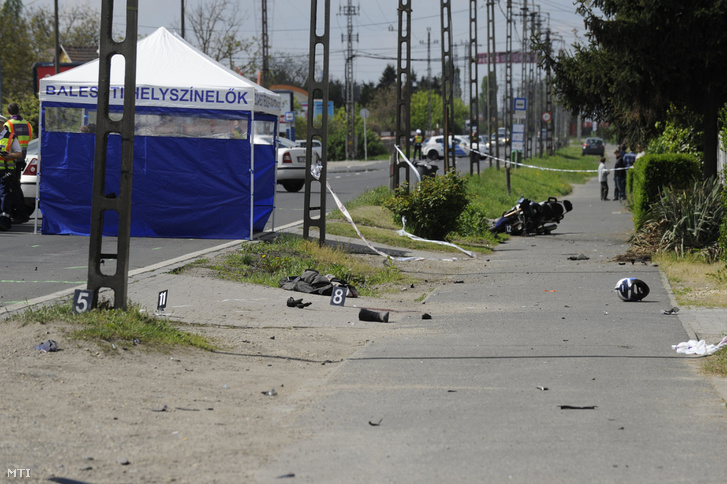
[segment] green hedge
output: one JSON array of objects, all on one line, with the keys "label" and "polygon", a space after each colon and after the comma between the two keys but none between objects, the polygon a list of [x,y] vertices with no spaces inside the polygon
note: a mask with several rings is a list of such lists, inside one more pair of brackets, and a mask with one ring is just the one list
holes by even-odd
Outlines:
[{"label": "green hedge", "polygon": [[[719,246],[721,250],[722,258],[723,260],[727,261],[727,189],[722,190],[722,202],[724,209],[724,214],[720,230]],[[723,171],[722,176],[722,181],[727,180],[727,166]]]},{"label": "green hedge", "polygon": [[702,174],[699,160],[692,155],[671,153],[648,155],[639,158],[632,169],[628,171],[627,182],[628,187],[627,191],[632,194],[632,208],[634,216],[634,222],[636,230],[640,229],[652,204],[658,200],[660,188],[667,186],[671,186],[676,189],[685,189],[701,178]]}]

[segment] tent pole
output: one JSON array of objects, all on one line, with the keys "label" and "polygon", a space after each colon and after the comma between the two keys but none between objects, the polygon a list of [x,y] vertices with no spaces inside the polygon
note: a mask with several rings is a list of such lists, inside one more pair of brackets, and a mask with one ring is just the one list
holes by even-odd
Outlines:
[{"label": "tent pole", "polygon": [[256,106],[255,99],[255,93],[253,90],[251,116],[251,134],[250,138],[251,142],[251,154],[250,185],[250,190],[251,194],[250,199],[250,208],[249,231],[249,240],[253,240],[253,231],[254,209],[254,185],[255,163],[255,146],[254,142],[255,122],[255,110]]}]

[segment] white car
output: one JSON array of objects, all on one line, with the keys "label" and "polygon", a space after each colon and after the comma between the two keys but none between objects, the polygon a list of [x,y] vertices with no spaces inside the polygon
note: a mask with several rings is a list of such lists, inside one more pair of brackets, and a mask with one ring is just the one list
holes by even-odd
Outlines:
[{"label": "white car", "polygon": [[[444,136],[439,135],[428,138],[422,143],[422,155],[432,161],[444,158]],[[469,156],[469,143],[465,136],[454,135],[455,152],[455,156],[460,157]]]},{"label": "white car", "polygon": [[[313,150],[317,155],[319,160],[322,159],[322,145],[320,140],[314,139],[313,141],[312,139]],[[296,144],[304,148],[306,148],[307,140],[305,139],[301,139],[303,140],[298,140],[297,139]]]},{"label": "white car", "polygon": [[[306,149],[286,138],[276,138],[276,172],[277,184],[281,185],[289,192],[297,192],[301,190],[305,183],[306,155]],[[255,137],[256,143],[272,145],[273,141],[272,136],[266,135],[259,135]],[[318,164],[320,158],[315,150],[313,164]]]},{"label": "white car", "polygon": [[21,188],[24,196],[25,204],[29,214],[32,214],[35,209],[35,205],[37,176],[39,165],[40,139],[37,138],[30,141],[27,148],[26,160],[26,166],[21,175]]}]

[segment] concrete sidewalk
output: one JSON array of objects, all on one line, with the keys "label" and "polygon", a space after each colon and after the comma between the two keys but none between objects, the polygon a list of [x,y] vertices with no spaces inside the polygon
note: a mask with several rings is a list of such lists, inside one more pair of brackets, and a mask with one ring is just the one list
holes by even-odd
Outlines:
[{"label": "concrete sidewalk", "polygon": [[[627,482],[652,483],[698,481],[712,483],[722,482],[727,448],[724,399],[691,363],[692,359],[675,353],[670,347],[692,336],[727,331],[719,312],[702,319],[699,310],[680,312],[680,317],[661,314],[675,305],[657,267],[645,264],[621,265],[613,259],[626,252],[632,227],[631,214],[616,201],[599,201],[599,184],[590,181],[568,197],[575,207],[551,236],[515,237],[488,256],[485,270],[460,272],[461,284],[442,285],[424,300],[434,319],[424,322],[415,314],[398,319],[388,335],[381,336],[338,366],[330,377],[314,387],[317,397],[295,428],[307,437],[286,447],[275,461],[256,472],[257,482],[271,482],[275,477],[293,473],[297,482],[497,482],[542,483]],[[613,288],[622,277],[639,277],[652,289],[645,302],[621,302]],[[583,253],[588,260],[570,260]]]}]

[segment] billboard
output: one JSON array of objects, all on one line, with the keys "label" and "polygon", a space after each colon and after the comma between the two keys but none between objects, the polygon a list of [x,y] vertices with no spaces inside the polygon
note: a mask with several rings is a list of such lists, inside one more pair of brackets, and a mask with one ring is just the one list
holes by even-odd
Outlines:
[{"label": "billboard", "polygon": [[[40,83],[41,79],[55,75],[55,63],[51,62],[34,63],[32,67],[33,71],[33,88],[36,95],[39,93]],[[70,63],[59,63],[59,72],[63,72],[84,64],[84,62],[74,62]]]}]

